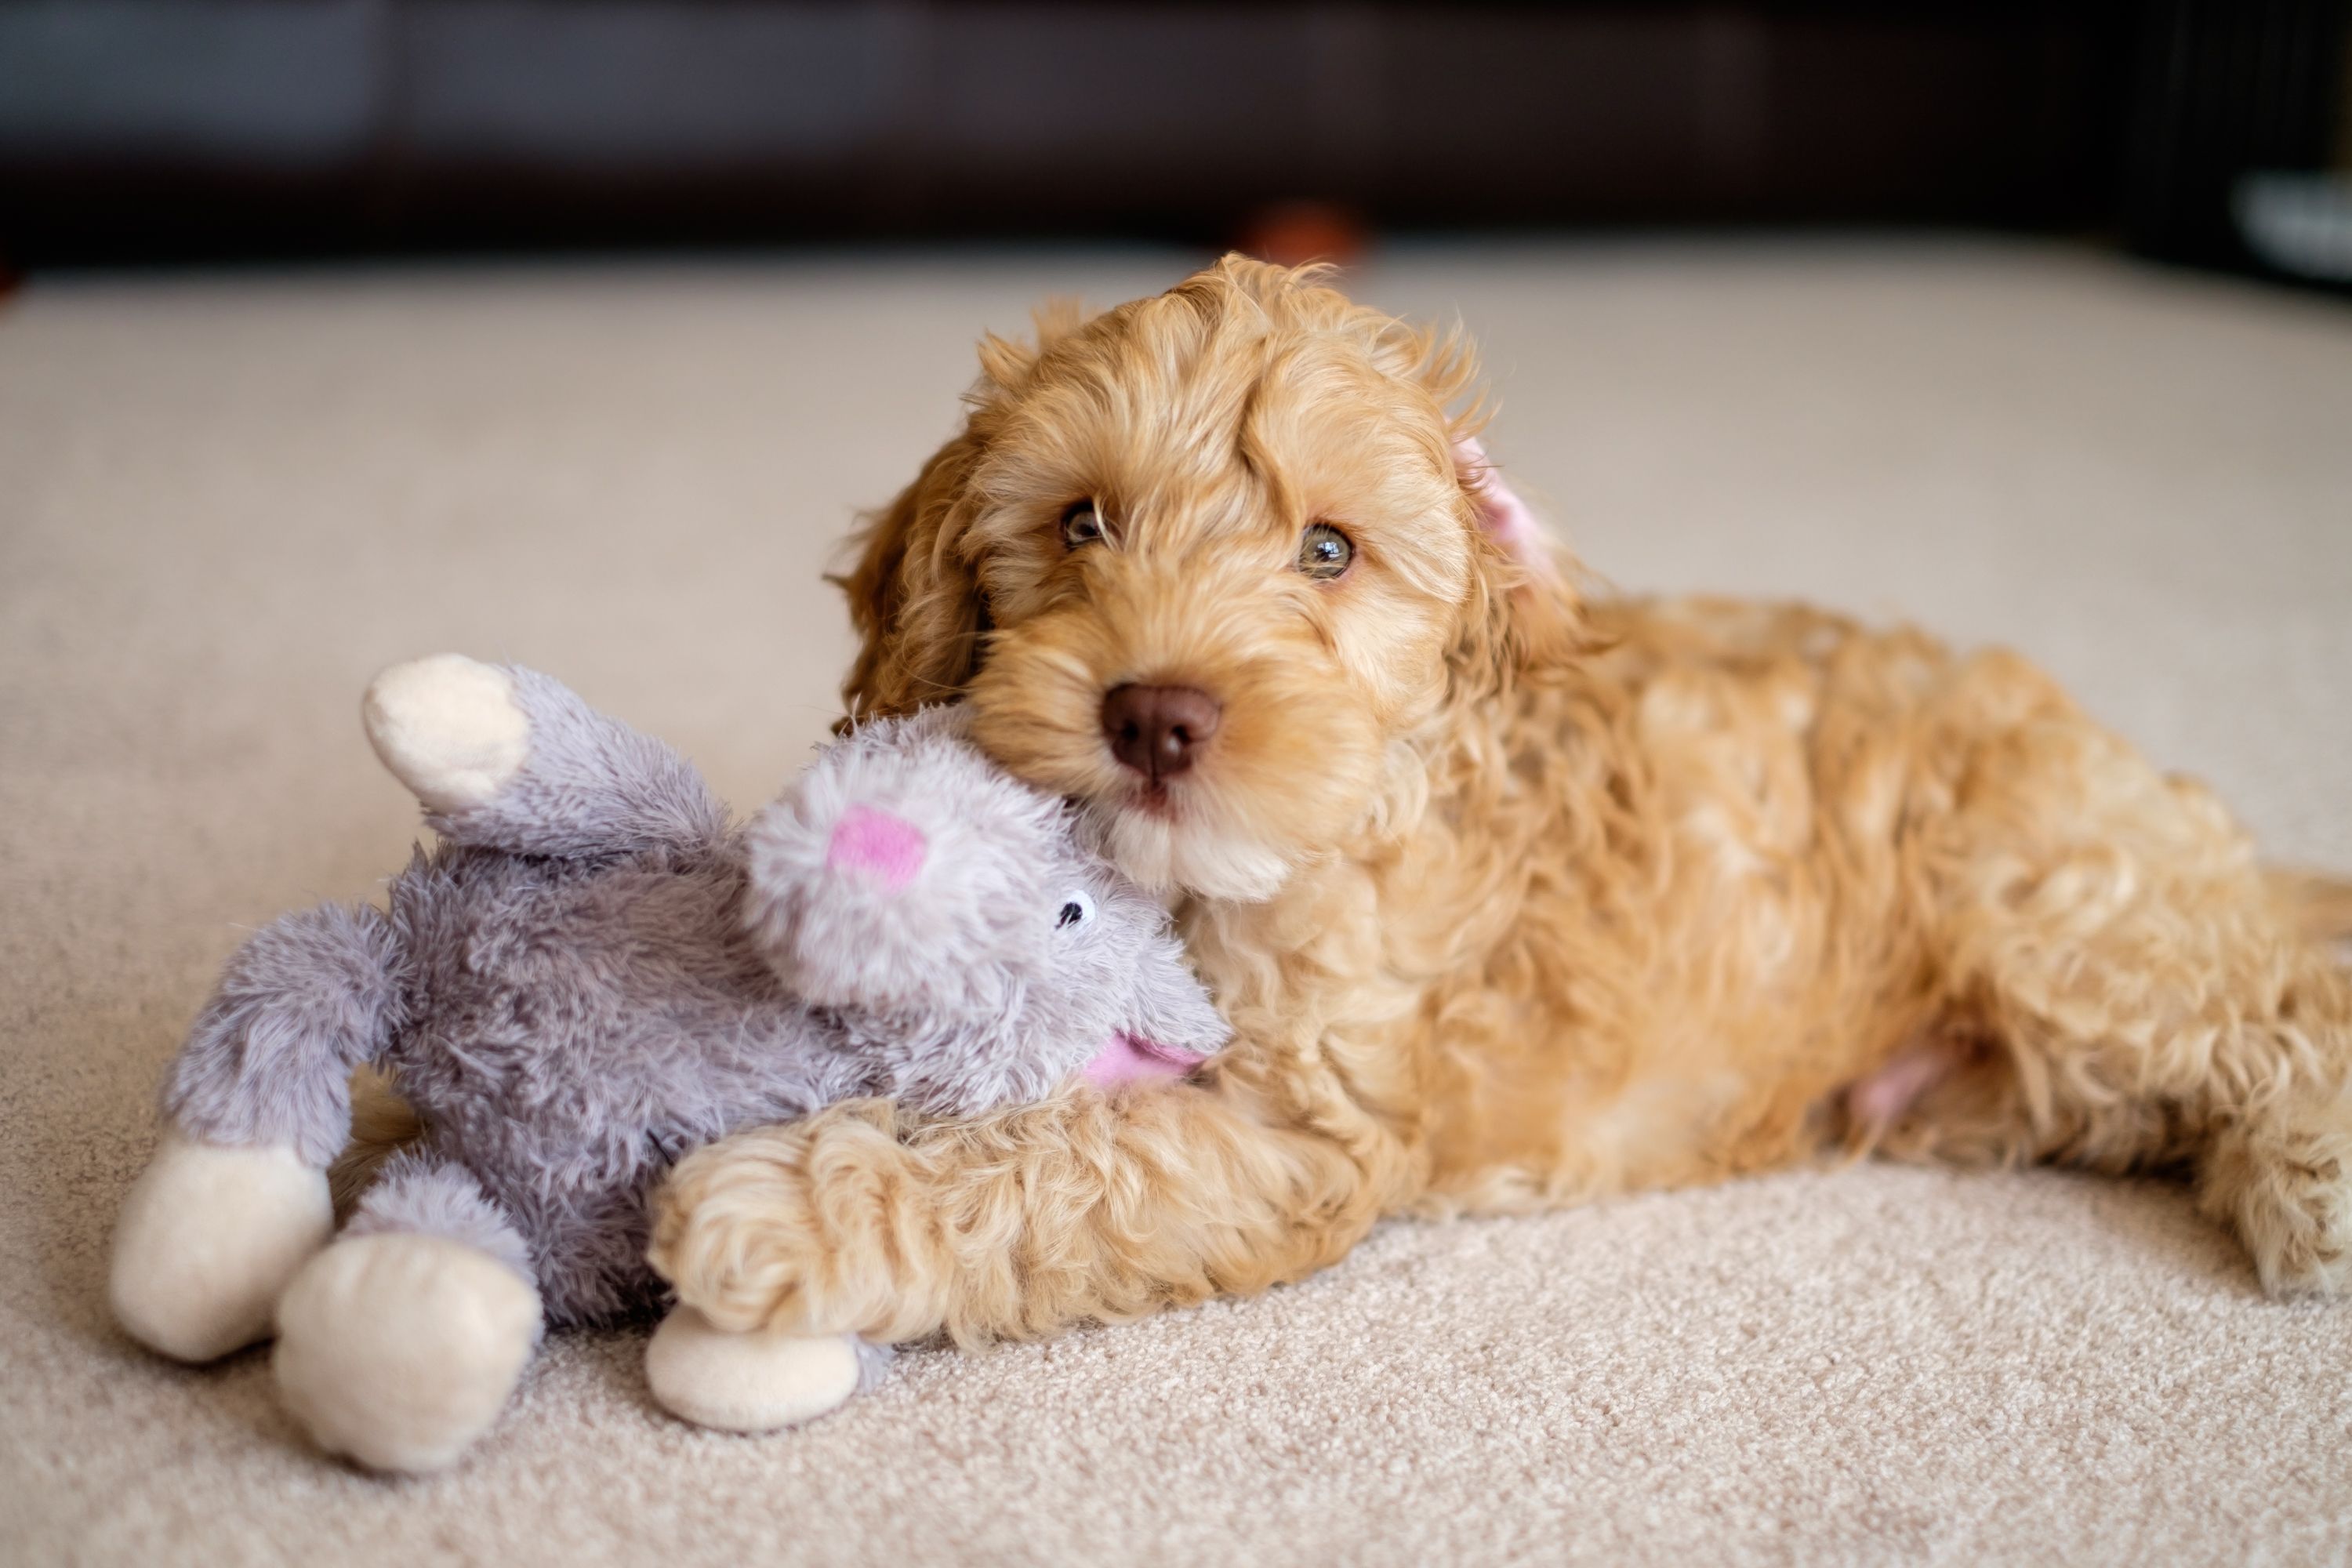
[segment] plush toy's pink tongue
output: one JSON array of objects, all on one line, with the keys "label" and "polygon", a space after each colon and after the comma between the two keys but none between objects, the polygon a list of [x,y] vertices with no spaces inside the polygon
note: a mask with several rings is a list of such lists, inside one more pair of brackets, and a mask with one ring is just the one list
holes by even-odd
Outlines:
[{"label": "plush toy's pink tongue", "polygon": [[1202,1057],[1172,1049],[1121,1031],[1116,1035],[1083,1069],[1086,1080],[1103,1090],[1133,1082],[1171,1081],[1183,1077],[1201,1063]]}]

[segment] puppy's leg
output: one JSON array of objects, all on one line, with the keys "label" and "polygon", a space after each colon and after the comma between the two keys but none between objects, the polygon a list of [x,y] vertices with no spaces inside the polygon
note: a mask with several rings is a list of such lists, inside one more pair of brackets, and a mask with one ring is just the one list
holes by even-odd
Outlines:
[{"label": "puppy's leg", "polygon": [[2053,714],[2003,736],[1978,757],[1930,858],[1939,906],[1934,918],[1957,1030],[1988,1047],[1926,1090],[1881,1144],[1891,1152],[1977,1159],[2046,1158],[2108,1171],[2183,1164],[2194,1170],[2204,1208],[2236,1229],[2271,1290],[2340,1289],[2352,1273],[2352,982],[2298,930],[2267,887],[2242,835],[2200,786],[2161,777],[2120,742],[2078,718]]},{"label": "puppy's leg", "polygon": [[2352,1099],[2347,1099],[2346,1058],[2352,1054],[2352,1006],[2344,975],[2283,933],[2238,932],[2209,942],[2178,943],[2185,926],[2216,912],[2158,907],[2074,948],[2012,949],[2006,965],[1979,973],[1979,995],[2000,1048],[1924,1098],[1916,1133],[1948,1152],[2020,1154],[2113,1171],[2185,1164],[2194,1169],[2204,1209],[2239,1233],[2270,1290],[2340,1290],[2352,1266]]},{"label": "puppy's leg", "polygon": [[969,1122],[895,1122],[888,1104],[851,1101],[801,1123],[738,1135],[691,1155],[676,1169],[658,1202],[650,1259],[689,1305],[723,1330],[772,1329],[804,1334],[849,1333],[896,1343],[946,1331],[963,1342],[1041,1336],[1085,1320],[1125,1320],[1223,1293],[1244,1293],[1302,1276],[1339,1258],[1393,1198],[1403,1164],[1393,1145],[1322,1136],[1261,1120],[1223,1092],[1181,1085],[1108,1099],[1087,1092]]}]

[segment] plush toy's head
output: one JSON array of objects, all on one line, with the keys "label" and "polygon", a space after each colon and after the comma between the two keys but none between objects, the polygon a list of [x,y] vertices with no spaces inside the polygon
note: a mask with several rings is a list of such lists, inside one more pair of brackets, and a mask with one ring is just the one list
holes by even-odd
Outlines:
[{"label": "plush toy's head", "polygon": [[872,1022],[853,1032],[887,1058],[897,1093],[931,1110],[952,1110],[1034,1098],[1081,1068],[1098,1083],[1179,1074],[1225,1042],[1227,1029],[1189,970],[1161,908],[1078,844],[1065,805],[1011,778],[968,742],[961,710],[937,708],[903,720],[873,721],[830,748],[749,826],[746,922],[781,976],[805,1001]]}]

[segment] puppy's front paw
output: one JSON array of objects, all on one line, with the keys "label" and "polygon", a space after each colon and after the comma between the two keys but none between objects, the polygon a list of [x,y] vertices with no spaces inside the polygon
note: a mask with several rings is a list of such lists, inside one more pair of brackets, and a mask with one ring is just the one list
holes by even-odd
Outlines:
[{"label": "puppy's front paw", "polygon": [[488,802],[521,768],[529,747],[530,720],[515,699],[513,678],[505,670],[455,654],[444,654],[394,666],[375,678],[362,700],[362,720],[371,742],[387,768],[432,811],[447,815]]},{"label": "puppy's front paw", "polygon": [[116,1230],[109,1294],[116,1319],[135,1339],[163,1354],[193,1363],[212,1360],[267,1337],[278,1298],[299,1268],[326,1244],[334,1223],[327,1177],[287,1148],[217,1146],[167,1131],[152,1161],[129,1193]]},{"label": "puppy's front paw", "polygon": [[862,1361],[857,1342],[845,1336],[810,1337],[762,1332],[735,1333],[719,1330],[692,1307],[679,1306],[662,1322],[647,1346],[646,1367],[649,1386],[657,1403],[682,1420],[717,1430],[754,1433],[801,1424],[839,1407],[856,1392],[861,1381]]},{"label": "puppy's front paw", "polygon": [[409,1233],[378,1233],[338,1241],[302,1268],[279,1304],[273,1369],[285,1402],[321,1447],[382,1471],[425,1472],[447,1467],[497,1419],[540,1337],[541,1310],[537,1292],[512,1269],[484,1253],[449,1238]]},{"label": "puppy's front paw", "polygon": [[882,1101],[837,1105],[803,1122],[741,1134],[692,1153],[673,1172],[658,1197],[649,1259],[687,1304],[724,1331],[772,1331],[805,1335],[866,1334],[879,1341],[919,1337],[920,1312],[913,1300],[929,1283],[935,1226],[930,1216],[908,1210],[923,1197],[921,1175],[890,1131],[890,1108]]}]

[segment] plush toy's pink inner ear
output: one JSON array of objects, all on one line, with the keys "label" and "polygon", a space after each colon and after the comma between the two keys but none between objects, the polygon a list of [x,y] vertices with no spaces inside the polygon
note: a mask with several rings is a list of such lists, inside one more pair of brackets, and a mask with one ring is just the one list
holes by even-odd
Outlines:
[{"label": "plush toy's pink inner ear", "polygon": [[889,891],[896,892],[907,886],[921,870],[927,852],[927,839],[914,824],[883,810],[854,805],[844,811],[828,841],[827,868],[836,870],[853,870],[870,875]]},{"label": "plush toy's pink inner ear", "polygon": [[1549,574],[1554,567],[1546,530],[1530,507],[1504,482],[1476,437],[1465,437],[1454,444],[1456,467],[1473,497],[1488,534],[1509,554],[1529,570]]}]

